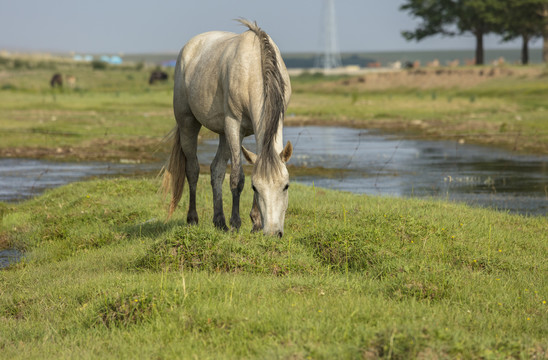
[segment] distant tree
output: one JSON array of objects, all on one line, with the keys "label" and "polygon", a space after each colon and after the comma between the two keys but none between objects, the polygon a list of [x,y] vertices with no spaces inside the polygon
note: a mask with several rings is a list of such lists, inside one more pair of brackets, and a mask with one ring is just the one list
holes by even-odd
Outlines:
[{"label": "distant tree", "polygon": [[483,39],[484,35],[499,30],[500,21],[506,1],[494,0],[407,0],[399,9],[410,12],[412,16],[422,18],[422,23],[413,31],[405,31],[401,34],[408,40],[414,39],[419,41],[426,37],[438,34],[452,36],[469,32],[475,36],[476,40],[476,47],[475,54],[476,64],[480,65],[484,63],[484,54]]},{"label": "distant tree", "polygon": [[468,32],[472,33],[476,39],[476,47],[475,54],[476,64],[480,65],[484,64],[484,52],[483,39],[484,35],[493,32],[498,32],[500,29],[500,20],[503,16],[506,1],[494,0],[461,0],[457,2],[457,25],[461,34]]},{"label": "distant tree", "polygon": [[107,69],[108,65],[107,63],[101,60],[93,60],[91,63],[92,69],[97,70],[103,70]]},{"label": "distant tree", "polygon": [[543,24],[543,20],[542,13],[544,0],[506,0],[507,5],[504,11],[504,15],[500,20],[500,32],[503,37],[503,41],[509,41],[521,36],[522,41],[521,60],[522,64],[528,64],[529,60],[529,49],[528,44],[531,39],[542,36]]},{"label": "distant tree", "polygon": [[542,3],[539,10],[542,20],[541,31],[543,38],[543,61],[548,64],[548,0],[541,0],[540,2]]},{"label": "distant tree", "polygon": [[453,25],[456,19],[456,1],[452,0],[407,0],[400,8],[400,10],[407,11],[414,17],[423,19],[422,21],[414,31],[403,31],[402,36],[409,40],[414,40],[419,41],[427,37],[440,34],[448,36],[452,36],[456,35],[455,29]]}]

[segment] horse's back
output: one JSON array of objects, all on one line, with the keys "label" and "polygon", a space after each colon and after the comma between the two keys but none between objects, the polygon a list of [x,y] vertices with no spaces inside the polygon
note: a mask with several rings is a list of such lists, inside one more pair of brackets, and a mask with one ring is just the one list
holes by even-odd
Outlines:
[{"label": "horse's back", "polygon": [[247,31],[241,34],[226,32],[215,31],[201,34],[191,39],[183,48],[179,56],[175,77],[174,106],[182,108],[190,109],[194,117],[203,125],[216,132],[223,132],[224,117],[228,115],[240,118],[249,116],[251,104],[262,101],[262,84],[261,53],[260,43],[253,32]]}]

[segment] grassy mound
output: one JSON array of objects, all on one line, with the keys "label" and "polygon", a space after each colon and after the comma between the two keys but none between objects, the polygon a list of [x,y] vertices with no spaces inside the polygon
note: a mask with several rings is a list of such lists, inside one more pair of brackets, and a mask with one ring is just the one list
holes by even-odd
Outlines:
[{"label": "grassy mound", "polygon": [[[548,281],[547,242],[548,220],[544,217],[524,217],[437,201],[369,197],[292,184],[284,238],[278,239],[250,233],[251,224],[246,215],[239,233],[217,231],[212,224],[212,199],[207,177],[201,176],[197,198],[200,225],[189,227],[184,223],[186,200],[172,221],[164,222],[167,206],[157,193],[158,181],[118,179],[76,183],[48,192],[41,197],[16,205],[3,205],[0,237],[6,245],[24,250],[26,260],[0,272],[0,350],[8,358],[48,357],[275,358],[343,358],[546,357]],[[246,214],[253,195],[247,186],[242,197],[242,214]]]}]

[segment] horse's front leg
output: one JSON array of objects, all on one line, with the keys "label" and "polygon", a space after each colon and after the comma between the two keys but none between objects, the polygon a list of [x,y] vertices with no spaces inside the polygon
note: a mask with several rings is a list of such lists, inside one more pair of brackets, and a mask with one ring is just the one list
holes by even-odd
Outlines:
[{"label": "horse's front leg", "polygon": [[262,223],[261,216],[257,201],[257,196],[258,195],[254,194],[253,201],[252,210],[251,208],[250,216],[253,226],[252,228],[252,232],[257,232],[261,230],[262,230]]},{"label": "horse's front leg", "polygon": [[[232,228],[238,230],[241,225],[241,221],[239,209],[240,200],[240,196],[243,190],[245,182],[245,178],[241,164],[239,164],[238,169],[234,170],[234,164],[231,174],[231,189],[233,201],[232,206],[232,213],[231,217],[230,222]],[[235,177],[237,176],[236,185],[237,186],[233,186],[233,176]],[[238,171],[237,175],[232,175],[237,171]]]},{"label": "horse's front leg", "polygon": [[223,210],[222,191],[222,186],[225,176],[227,163],[230,156],[230,152],[224,135],[219,135],[219,146],[214,159],[210,167],[211,173],[211,183],[213,194],[213,206],[214,210],[213,223],[219,229],[226,231],[228,230]]},{"label": "horse's front leg", "polygon": [[241,162],[241,141],[243,137],[240,131],[240,121],[232,117],[226,117],[225,122],[225,131],[227,143],[229,147],[231,156],[231,162],[230,185],[233,200],[232,205],[232,213],[230,222],[231,227],[238,231],[241,225],[240,211],[239,213],[240,196],[244,188],[245,178]]}]

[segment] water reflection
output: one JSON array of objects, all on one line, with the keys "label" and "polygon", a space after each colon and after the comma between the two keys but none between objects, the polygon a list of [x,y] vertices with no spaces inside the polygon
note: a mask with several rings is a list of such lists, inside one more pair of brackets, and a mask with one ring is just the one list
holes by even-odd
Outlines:
[{"label": "water reflection", "polygon": [[24,159],[0,159],[0,201],[9,202],[24,200],[41,193],[46,189],[56,187],[91,177],[96,176],[129,175],[146,172],[156,171],[161,167],[157,164],[118,164],[91,162],[73,163],[66,163],[42,160]]}]

